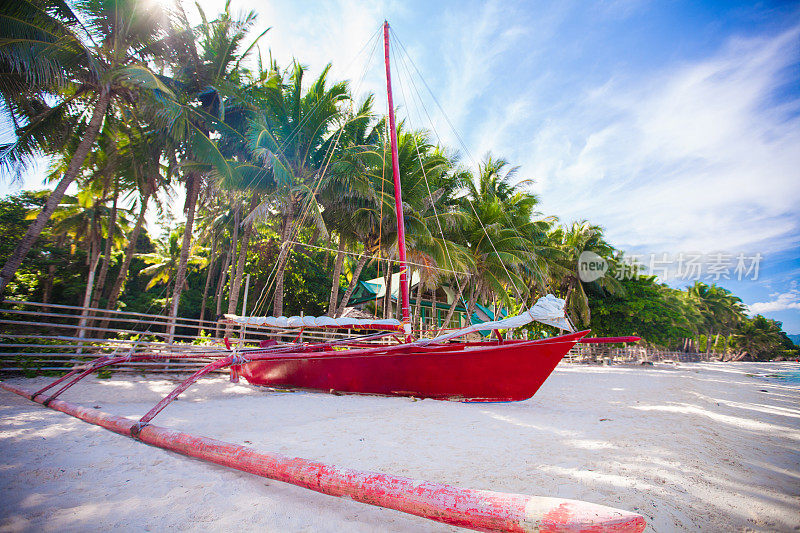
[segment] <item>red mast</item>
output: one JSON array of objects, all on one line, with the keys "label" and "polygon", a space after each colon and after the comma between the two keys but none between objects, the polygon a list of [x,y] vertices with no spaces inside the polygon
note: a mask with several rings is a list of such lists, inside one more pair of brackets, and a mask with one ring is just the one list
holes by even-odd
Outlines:
[{"label": "red mast", "polygon": [[[389,29],[388,20],[383,24],[384,34],[385,62],[388,103],[392,166],[396,207],[398,239],[398,249],[400,272],[400,288],[403,324],[407,333],[410,333],[409,292],[407,274],[405,234],[401,185],[400,180],[396,129],[391,84],[391,77],[389,53]],[[384,297],[391,297],[390,294]]]}]

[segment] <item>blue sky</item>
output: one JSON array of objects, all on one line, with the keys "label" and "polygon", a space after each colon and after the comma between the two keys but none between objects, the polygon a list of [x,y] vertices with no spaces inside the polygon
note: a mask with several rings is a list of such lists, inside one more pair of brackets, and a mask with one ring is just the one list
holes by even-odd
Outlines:
[{"label": "blue sky", "polygon": [[[467,146],[461,149],[463,163],[470,166],[488,150],[520,166],[519,177],[536,180],[531,189],[540,196],[542,212],[568,222],[585,218],[604,227],[611,243],[648,261],[649,255],[701,254],[705,265],[717,253],[731,256],[731,279],[717,282],[737,293],[753,310],[782,321],[787,332],[800,334],[800,178],[800,8],[793,2],[658,2],[641,0],[524,2],[501,1],[293,1],[233,0],[234,8],[259,11],[259,27],[273,27],[262,40],[262,54],[269,49],[281,65],[295,57],[316,72],[331,60],[333,79],[350,79],[358,92],[374,91],[384,107],[379,55],[374,55],[362,80],[370,49],[360,52],[386,17]],[[434,127],[443,143],[462,148],[444,116],[416,79],[424,107],[415,100],[413,83],[398,60],[395,101],[413,127]],[[760,252],[759,279],[734,279],[735,256],[751,257]],[[674,267],[663,278],[678,288],[691,282],[675,278]],[[223,1],[201,1],[209,15],[222,7]],[[41,179],[32,171],[27,183]]]}]

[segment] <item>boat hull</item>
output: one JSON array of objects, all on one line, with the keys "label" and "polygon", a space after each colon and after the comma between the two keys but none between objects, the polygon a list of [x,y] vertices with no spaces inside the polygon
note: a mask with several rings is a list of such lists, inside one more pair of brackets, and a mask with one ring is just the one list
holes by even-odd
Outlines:
[{"label": "boat hull", "polygon": [[241,374],[250,384],[284,388],[301,388],[328,392],[406,396],[463,401],[520,401],[532,397],[550,375],[563,357],[588,331],[532,341],[515,341],[479,343],[465,343],[424,347],[410,346],[406,349],[377,348],[348,351],[317,352],[306,354],[294,354],[290,357],[252,361],[241,366]]}]

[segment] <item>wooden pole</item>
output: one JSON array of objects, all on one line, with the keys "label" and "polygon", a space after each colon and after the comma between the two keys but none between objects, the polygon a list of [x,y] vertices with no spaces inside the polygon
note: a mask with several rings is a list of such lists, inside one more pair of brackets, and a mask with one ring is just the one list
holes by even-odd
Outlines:
[{"label": "wooden pole", "polygon": [[[479,531],[542,532],[568,532],[589,531],[593,532],[640,533],[647,525],[641,515],[604,506],[574,500],[469,489],[375,472],[366,472],[273,453],[260,452],[251,448],[151,425],[139,426],[132,420],[60,400],[52,400],[46,406],[125,436],[133,436],[143,443],[252,474],[292,484],[321,493],[400,511],[447,524]],[[31,392],[0,382],[0,387],[30,399]],[[38,394],[32,400],[42,404],[47,397]]]},{"label": "wooden pole", "polygon": [[[404,220],[397,142],[397,134],[394,111],[391,84],[391,74],[389,54],[389,26],[386,20],[383,25],[384,35],[385,65],[388,105],[391,149],[392,171],[393,176],[398,238],[398,262],[400,270],[400,291],[402,310],[402,320],[406,334],[411,334],[408,280],[407,276],[406,249]],[[387,294],[387,298],[391,298],[391,294]]]}]

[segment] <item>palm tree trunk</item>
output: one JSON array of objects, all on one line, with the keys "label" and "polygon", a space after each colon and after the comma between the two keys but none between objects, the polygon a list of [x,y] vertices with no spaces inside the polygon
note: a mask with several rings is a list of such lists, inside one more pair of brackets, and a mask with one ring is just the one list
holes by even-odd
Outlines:
[{"label": "palm tree trunk", "polygon": [[[123,262],[117,275],[115,282],[109,295],[106,310],[114,310],[118,299],[121,293],[123,284],[127,277],[130,264],[135,253],[137,243],[140,233],[144,226],[145,215],[148,205],[149,199],[152,193],[152,185],[148,184],[141,202],[141,208],[134,228],[130,235]],[[101,324],[100,328],[107,328],[110,314]]]},{"label": "palm tree trunk", "polygon": [[392,318],[392,301],[391,303],[392,295],[392,273],[393,263],[390,259],[387,263],[387,270],[384,277],[384,284],[385,290],[383,306],[383,315],[384,319]]},{"label": "palm tree trunk", "polygon": [[[239,245],[239,232],[241,213],[241,205],[237,204],[234,210],[234,221],[232,238],[231,261],[228,267],[230,271],[227,275],[231,281],[234,280],[236,273],[236,268],[238,264],[238,253],[237,248]],[[228,297],[230,302],[230,300],[232,293],[232,286],[231,286]]]},{"label": "palm tree trunk", "polygon": [[227,279],[228,269],[233,259],[234,250],[230,249],[226,255],[220,273],[217,285],[216,296],[216,316],[219,317],[222,313],[222,305],[224,289]]},{"label": "palm tree trunk", "polygon": [[477,282],[475,286],[474,286],[468,302],[467,311],[467,320],[471,326],[472,323],[472,316],[474,312],[477,301],[479,290],[480,288]]},{"label": "palm tree trunk", "polygon": [[274,298],[273,313],[274,316],[281,316],[283,312],[283,297],[284,275],[290,248],[290,246],[288,242],[293,218],[291,213],[284,217],[283,226],[281,234],[281,248],[278,260],[276,275],[276,282]]},{"label": "palm tree trunk", "polygon": [[186,278],[186,274],[192,238],[192,233],[196,206],[201,183],[201,176],[195,173],[191,173],[188,177],[189,179],[186,203],[186,223],[182,242],[180,260],[177,270],[170,312],[171,321],[168,334],[168,343],[171,345],[175,331],[175,320],[177,317],[180,298]]},{"label": "palm tree trunk", "polygon": [[434,322],[434,330],[441,328],[441,324],[439,320],[439,313],[437,301],[436,286],[432,290],[432,296],[431,300],[432,306],[432,311]]},{"label": "palm tree trunk", "polygon": [[417,285],[416,298],[414,316],[412,320],[419,324],[418,330],[421,336],[422,332],[422,326],[423,328],[421,312],[422,306],[422,301],[424,293],[423,289],[424,286],[421,275],[419,281]]},{"label": "palm tree trunk", "polygon": [[[52,264],[48,266],[48,275],[46,279],[44,284],[42,302],[46,304],[50,302],[53,284],[53,278],[55,274],[56,270],[56,266]],[[42,307],[42,312],[44,313],[49,312],[50,308],[48,307]]]},{"label": "palm tree trunk", "polygon": [[99,308],[100,299],[105,286],[106,279],[110,264],[112,248],[117,217],[117,209],[119,192],[117,180],[115,187],[111,213],[109,218],[108,233],[106,240],[102,265],[95,284],[94,295],[92,298],[91,308]]},{"label": "palm tree trunk", "polygon": [[574,285],[571,281],[569,285],[564,299],[565,303],[565,310],[570,308],[569,307],[569,300],[572,293],[574,289]]},{"label": "palm tree trunk", "polygon": [[344,259],[345,239],[340,235],[335,264],[332,278],[332,283],[331,292],[329,300],[329,306],[327,315],[330,317],[334,317],[337,307],[340,284],[340,280]]},{"label": "palm tree trunk", "polygon": [[[97,231],[93,229],[91,238],[89,267],[86,286],[78,328],[77,336],[81,338],[85,337],[85,329],[89,312],[89,306],[95,278],[95,274],[100,257],[99,242]],[[78,353],[81,353],[81,346],[79,346]]]},{"label": "palm tree trunk", "polygon": [[208,293],[216,259],[217,237],[212,234],[212,239],[210,255],[210,261],[208,267],[207,278],[205,284],[203,296],[201,304],[200,321],[198,328],[198,336],[204,327],[202,322],[205,318],[205,312],[207,305],[207,301]]},{"label": "palm tree trunk", "polygon": [[[252,222],[245,227],[239,251],[235,276],[229,296],[228,313],[235,314],[237,309],[244,267],[247,256],[247,249],[252,232],[253,226]],[[258,195],[254,193],[251,200],[248,210],[248,214],[253,211],[258,204]]]},{"label": "palm tree trunk", "polygon": [[360,258],[352,277],[352,279],[344,295],[334,318],[340,316],[344,311],[357,285],[361,273],[364,267],[367,263],[369,259],[365,247],[364,253]]},{"label": "palm tree trunk", "polygon": [[460,300],[463,289],[463,286],[459,285],[459,289],[455,297],[453,302],[450,307],[441,327],[437,333],[437,335],[441,334],[442,330],[444,330],[446,326],[451,319]]},{"label": "palm tree trunk", "polygon": [[[222,311],[222,298],[226,281],[229,264],[232,261],[234,242],[231,248],[225,255],[222,267],[220,271],[216,293],[216,312],[214,320],[218,321]],[[217,322],[216,335],[219,336],[219,323]]]},{"label": "palm tree trunk", "polygon": [[61,180],[48,199],[44,207],[35,220],[28,228],[25,235],[7,260],[0,272],[0,299],[6,287],[44,229],[68,188],[76,178],[100,129],[110,101],[110,94],[105,87],[101,93],[85,132]]}]

